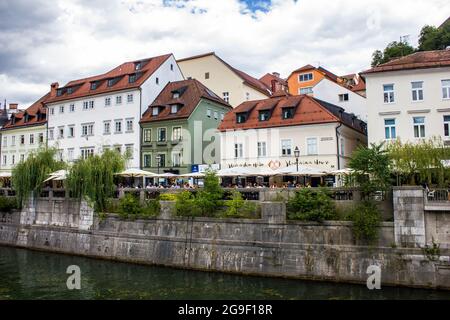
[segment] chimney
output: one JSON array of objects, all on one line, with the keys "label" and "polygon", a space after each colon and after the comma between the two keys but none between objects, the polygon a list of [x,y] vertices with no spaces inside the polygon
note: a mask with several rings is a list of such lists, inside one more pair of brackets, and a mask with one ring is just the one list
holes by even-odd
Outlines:
[{"label": "chimney", "polygon": [[51,85],[50,93],[50,97],[54,97],[56,96],[56,92],[59,86],[59,83],[57,82],[53,83]]},{"label": "chimney", "polygon": [[16,103],[10,103],[9,105],[9,109],[12,110],[17,110],[18,108],[18,104]]},{"label": "chimney", "polygon": [[277,80],[273,79],[271,81],[271,89],[272,93],[275,93],[277,90]]},{"label": "chimney", "polygon": [[276,72],[272,72],[272,75],[279,78],[280,77],[280,73]]}]

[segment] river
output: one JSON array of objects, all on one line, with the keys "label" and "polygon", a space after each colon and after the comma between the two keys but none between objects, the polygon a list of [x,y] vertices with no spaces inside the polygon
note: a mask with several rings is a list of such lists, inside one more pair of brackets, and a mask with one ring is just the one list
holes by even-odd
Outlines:
[{"label": "river", "polygon": [[[11,299],[443,299],[450,300],[450,292],[442,291],[384,287],[380,290],[370,291],[363,285],[355,285],[284,279],[244,276],[183,270],[161,267],[139,265],[27,250],[8,247],[0,247],[0,300]],[[78,265],[81,271],[81,290],[68,290],[66,284],[67,279],[66,268],[71,265]]]}]

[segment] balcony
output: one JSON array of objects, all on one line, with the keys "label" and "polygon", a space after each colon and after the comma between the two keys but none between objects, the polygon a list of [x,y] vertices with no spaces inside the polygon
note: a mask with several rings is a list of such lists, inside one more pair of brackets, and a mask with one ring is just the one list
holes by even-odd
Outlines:
[{"label": "balcony", "polygon": [[450,211],[450,190],[448,189],[431,189],[427,191],[425,191],[425,210],[430,211]]}]

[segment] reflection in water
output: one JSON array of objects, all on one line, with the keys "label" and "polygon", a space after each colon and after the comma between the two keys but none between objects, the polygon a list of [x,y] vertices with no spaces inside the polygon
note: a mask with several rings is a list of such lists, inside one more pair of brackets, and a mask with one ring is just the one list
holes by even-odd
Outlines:
[{"label": "reflection in water", "polygon": [[[282,279],[254,277],[191,271],[149,266],[144,266],[48,253],[5,247],[0,247],[0,299],[450,299],[450,292],[401,288],[392,288],[384,287],[380,290],[370,291],[363,285],[353,285]],[[66,270],[69,265],[78,265],[81,269],[81,290],[68,290],[66,286],[67,275]]]}]

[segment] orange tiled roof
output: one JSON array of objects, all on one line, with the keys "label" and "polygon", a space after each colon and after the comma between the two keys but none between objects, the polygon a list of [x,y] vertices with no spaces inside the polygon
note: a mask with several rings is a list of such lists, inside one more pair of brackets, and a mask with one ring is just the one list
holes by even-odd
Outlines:
[{"label": "orange tiled roof", "polygon": [[[366,135],[366,124],[355,116],[345,112],[343,108],[336,106],[315,98],[305,95],[298,95],[296,96],[275,97],[262,100],[248,101],[244,102],[227,114],[219,127],[219,131],[234,130],[240,130],[264,128],[281,127],[299,125],[340,122]],[[291,107],[295,109],[293,119],[282,119],[282,110],[287,107]],[[271,110],[271,115],[268,121],[259,121],[259,110]],[[247,120],[243,123],[237,123],[236,116],[240,113],[247,113]]]},{"label": "orange tiled roof", "polygon": [[[41,125],[46,123],[46,108],[43,107],[50,95],[50,93],[48,93],[42,97],[25,110],[11,115],[11,119],[3,126],[2,130],[13,129],[28,126]],[[25,122],[26,115],[28,115],[29,121]]]},{"label": "orange tiled roof", "polygon": [[273,74],[269,73],[268,73],[259,79],[260,83],[261,82],[269,89],[273,88],[272,87],[272,81],[274,80],[284,86],[287,86],[287,81]]},{"label": "orange tiled roof", "polygon": [[417,52],[404,57],[399,58],[377,66],[361,73],[364,75],[367,74],[382,72],[407,70],[416,69],[435,68],[442,67],[450,67],[450,50],[438,50],[432,51]]},{"label": "orange tiled roof", "polygon": [[[200,82],[194,79],[188,79],[190,80],[185,80],[168,83],[155,100],[148,108],[144,114],[140,122],[143,123],[166,120],[183,119],[188,118],[195,109],[201,99],[206,99],[227,107],[231,110],[231,106],[214,93]],[[181,107],[178,112],[174,114],[170,113],[171,109],[170,105],[179,104]],[[152,107],[161,107],[162,109],[157,116],[153,116],[151,111]],[[174,98],[173,93],[178,93],[180,97]]]},{"label": "orange tiled roof", "polygon": [[[53,96],[45,102],[48,103],[89,96],[121,90],[135,88],[140,86],[173,54],[168,54],[160,56],[128,62],[124,63],[117,67],[103,74],[82,79],[70,81],[63,88],[59,88],[60,90],[66,88],[73,88],[73,92],[69,94],[67,91],[60,95]],[[107,79],[114,79],[118,82],[108,88],[107,84]],[[132,83],[130,83],[128,77],[130,75],[136,75],[136,80]],[[97,88],[91,91],[91,82],[97,82]],[[137,63],[141,63],[141,67],[138,71],[135,67]]]}]

